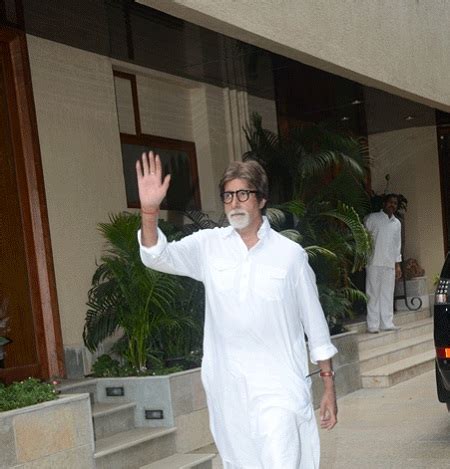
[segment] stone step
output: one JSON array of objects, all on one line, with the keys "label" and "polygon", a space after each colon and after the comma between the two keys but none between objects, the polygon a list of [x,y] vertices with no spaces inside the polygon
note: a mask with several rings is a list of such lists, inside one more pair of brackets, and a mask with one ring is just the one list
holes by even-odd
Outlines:
[{"label": "stone step", "polygon": [[212,469],[212,460],[217,455],[213,454],[176,454],[164,459],[141,467],[140,469]]},{"label": "stone step", "polygon": [[427,334],[399,341],[395,343],[382,346],[360,352],[360,370],[363,372],[395,362],[426,351],[434,350],[434,343],[432,334],[428,333]]},{"label": "stone step", "polygon": [[176,452],[175,437],[176,427],[169,428],[136,428],[105,437],[96,441],[96,447],[94,455],[97,469],[135,469],[147,464],[161,460],[172,455]]},{"label": "stone step", "polygon": [[435,351],[431,350],[426,352],[409,357],[362,373],[361,375],[363,388],[382,388],[389,387],[412,378],[433,369],[435,358]]},{"label": "stone step", "polygon": [[136,405],[133,401],[128,403],[96,403],[92,405],[92,414],[94,426],[94,432],[96,441],[116,433],[123,432],[133,428],[135,423],[134,416]]},{"label": "stone step", "polygon": [[[394,315],[394,321],[395,325],[400,326],[417,321],[425,319],[430,317],[431,315],[429,308],[416,311],[410,311],[396,312]],[[350,331],[354,331],[358,333],[366,333],[367,327],[367,323],[364,321],[351,324],[346,324],[345,328]]]},{"label": "stone step", "polygon": [[97,378],[88,379],[84,378],[85,379],[73,380],[62,380],[61,383],[56,386],[57,390],[64,394],[68,394],[89,393],[91,401],[91,403],[95,403],[97,400]]},{"label": "stone step", "polygon": [[378,347],[391,344],[414,337],[428,334],[432,334],[433,328],[433,321],[431,317],[426,319],[420,320],[401,326],[399,330],[393,331],[382,331],[377,334],[370,334],[366,333],[358,335],[358,347],[360,353]]}]

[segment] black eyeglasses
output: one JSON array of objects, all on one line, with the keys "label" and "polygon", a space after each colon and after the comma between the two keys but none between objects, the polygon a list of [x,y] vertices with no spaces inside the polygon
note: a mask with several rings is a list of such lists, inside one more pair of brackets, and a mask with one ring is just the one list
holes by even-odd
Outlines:
[{"label": "black eyeglasses", "polygon": [[252,194],[256,194],[259,192],[255,190],[239,190],[237,191],[226,191],[221,193],[221,198],[223,202],[223,203],[227,204],[231,203],[234,197],[235,194],[239,202],[246,202],[249,198],[251,193]]}]

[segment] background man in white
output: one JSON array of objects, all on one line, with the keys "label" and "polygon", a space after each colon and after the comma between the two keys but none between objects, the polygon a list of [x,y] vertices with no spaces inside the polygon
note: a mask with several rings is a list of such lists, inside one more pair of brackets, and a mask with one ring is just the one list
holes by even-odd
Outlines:
[{"label": "background man in white", "polygon": [[365,226],[372,236],[373,240],[373,252],[366,268],[366,293],[368,297],[367,312],[367,327],[369,333],[376,333],[380,330],[393,330],[397,329],[393,321],[393,302],[395,283],[395,279],[401,277],[401,270],[400,266],[401,258],[401,223],[394,215],[398,206],[398,195],[389,193],[385,198],[382,211],[370,214],[365,221]]},{"label": "background man in white", "polygon": [[210,427],[226,469],[310,469],[319,467],[319,438],[311,402],[305,334],[307,334],[311,360],[321,368],[324,388],[320,411],[322,428],[331,429],[335,426],[337,412],[331,358],[337,351],[330,341],[329,332],[318,298],[314,274],[309,266],[306,253],[299,245],[273,231],[261,213],[266,201],[268,189],[267,175],[257,162],[233,162],[225,172],[220,184],[221,197],[231,226],[199,231],[177,242],[169,243],[157,226],[159,207],[168,189],[170,176],[162,179],[160,158],[150,153],[136,163],[143,224],[138,235],[141,245],[141,258],[148,267],[168,273],[191,276],[205,284],[206,301],[202,379],[207,397],[210,416]]}]

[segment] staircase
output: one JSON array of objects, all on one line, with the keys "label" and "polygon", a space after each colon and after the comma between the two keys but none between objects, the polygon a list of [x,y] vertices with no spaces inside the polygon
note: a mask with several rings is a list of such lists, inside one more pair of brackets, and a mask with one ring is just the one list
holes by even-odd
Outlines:
[{"label": "staircase", "polygon": [[177,428],[173,427],[169,428],[165,427],[148,428],[136,427],[134,412],[136,404],[132,402],[120,403],[101,403],[97,401],[97,379],[65,382],[58,386],[59,391],[64,394],[77,393],[89,393],[91,398],[92,415],[95,443],[95,449],[94,458],[97,469],[212,469],[212,460],[217,454],[180,454],[176,452],[176,444],[175,439]]},{"label": "staircase", "polygon": [[347,327],[348,329],[357,331],[359,335],[359,348],[362,388],[380,388],[389,387],[424,373],[433,369],[435,356],[433,337],[433,321],[428,309],[424,310],[400,312],[394,315],[394,323],[401,328],[395,331],[387,331],[376,334],[366,334],[366,323],[358,323]]}]

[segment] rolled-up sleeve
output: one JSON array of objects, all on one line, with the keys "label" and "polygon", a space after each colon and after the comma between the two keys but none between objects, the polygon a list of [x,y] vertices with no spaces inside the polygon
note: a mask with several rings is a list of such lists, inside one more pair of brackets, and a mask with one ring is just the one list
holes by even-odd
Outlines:
[{"label": "rolled-up sleeve", "polygon": [[328,326],[319,300],[316,282],[315,275],[308,262],[307,254],[303,250],[299,269],[299,273],[296,286],[297,300],[299,304],[302,323],[307,336],[311,362],[315,364],[319,361],[326,360],[334,356],[337,352],[336,347],[332,344]]},{"label": "rolled-up sleeve", "polygon": [[141,230],[138,230],[137,236],[140,248],[140,256],[144,265],[154,270],[175,275],[187,276],[195,279],[201,281],[203,280],[203,270],[201,260],[200,248],[201,244],[198,239],[200,236],[199,232],[186,237],[181,240],[168,243],[167,239],[163,232],[158,228],[158,236],[157,243],[151,247],[143,246],[141,240]]}]

